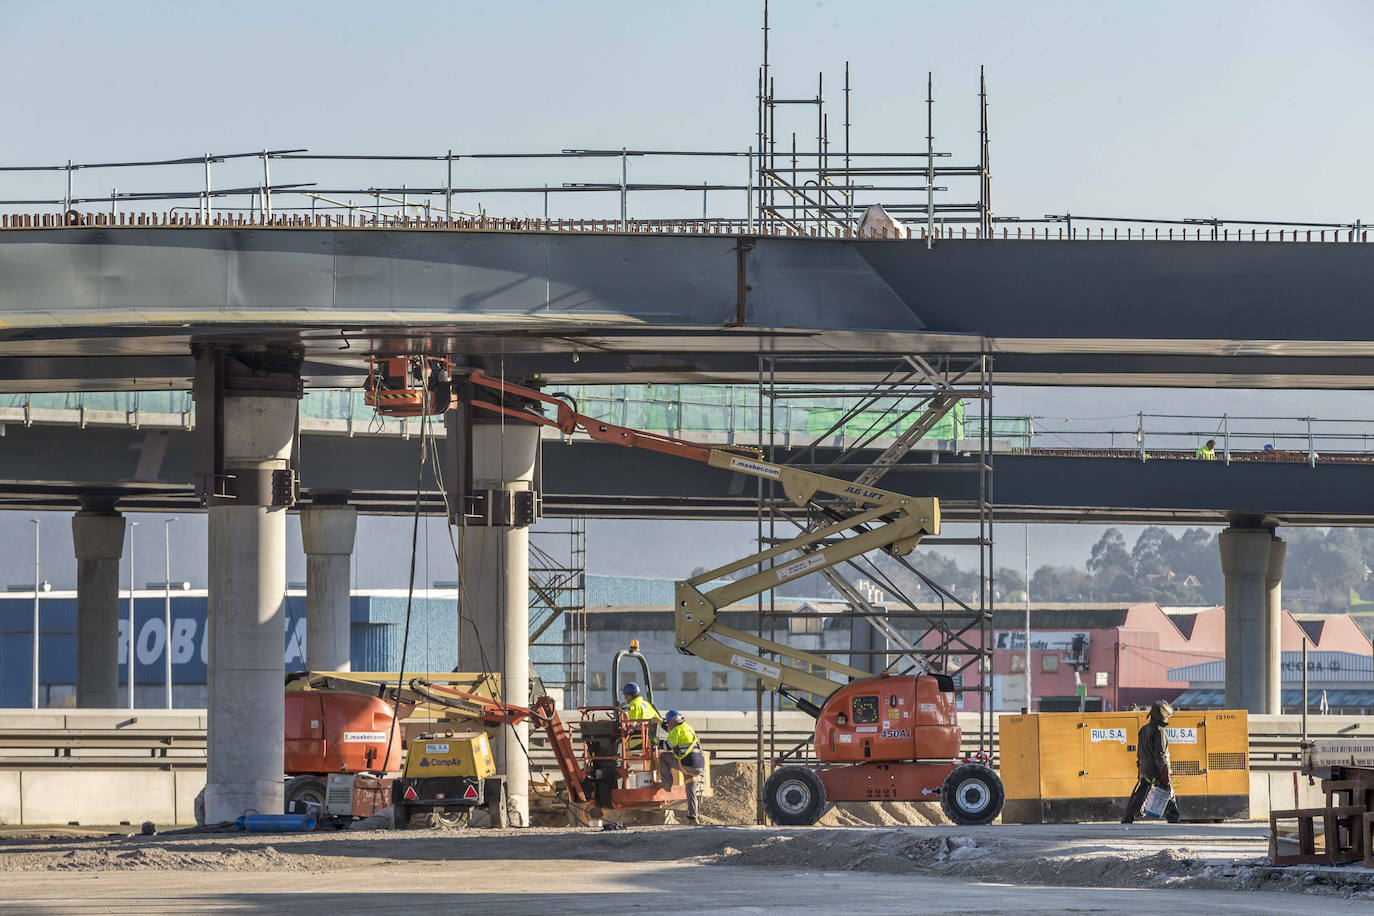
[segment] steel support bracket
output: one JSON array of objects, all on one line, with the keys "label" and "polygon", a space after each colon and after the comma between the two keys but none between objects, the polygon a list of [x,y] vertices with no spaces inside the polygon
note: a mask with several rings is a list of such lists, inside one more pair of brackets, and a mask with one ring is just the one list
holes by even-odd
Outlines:
[{"label": "steel support bracket", "polygon": [[303,355],[298,349],[270,348],[259,350],[239,350],[204,344],[194,346],[195,370],[192,391],[196,407],[195,440],[195,490],[201,506],[242,505],[280,508],[294,506],[299,494],[299,417],[293,435],[291,455],[287,468],[258,468],[226,467],[224,456],[224,402],[231,397],[284,398],[300,400],[304,393],[301,371]]},{"label": "steel support bracket", "polygon": [[536,456],[536,471],[533,490],[479,489],[474,488],[472,450],[474,413],[472,402],[487,393],[470,382],[458,380],[453,383],[453,403],[446,415],[445,457],[444,478],[448,488],[449,523],[461,527],[529,527],[542,515],[542,452]]}]

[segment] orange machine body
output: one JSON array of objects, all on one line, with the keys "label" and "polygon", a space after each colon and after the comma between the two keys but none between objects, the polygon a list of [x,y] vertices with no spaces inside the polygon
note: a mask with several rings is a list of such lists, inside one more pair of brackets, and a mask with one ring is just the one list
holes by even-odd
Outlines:
[{"label": "orange machine body", "polygon": [[941,691],[936,677],[903,675],[857,680],[839,688],[825,701],[815,727],[815,745],[818,760],[824,763],[856,763],[928,760],[951,760],[959,757],[961,734],[957,721],[954,693]]},{"label": "orange machine body", "polygon": [[305,690],[285,692],[285,742],[284,771],[289,775],[373,772],[384,773],[400,770],[404,746],[399,724],[394,718],[392,705],[377,697],[345,692]]},{"label": "orange machine body", "polygon": [[364,394],[364,402],[383,416],[403,418],[442,414],[449,404],[448,361],[441,357],[421,357],[404,356],[400,357],[369,357],[369,377]]}]

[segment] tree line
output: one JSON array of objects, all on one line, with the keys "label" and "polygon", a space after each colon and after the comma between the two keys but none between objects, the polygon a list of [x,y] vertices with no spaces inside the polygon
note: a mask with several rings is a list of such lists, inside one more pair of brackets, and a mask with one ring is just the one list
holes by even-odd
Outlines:
[{"label": "tree line", "polygon": [[[1224,584],[1216,532],[1190,527],[1177,536],[1166,528],[1154,526],[1143,529],[1130,548],[1118,528],[1108,528],[1093,546],[1083,568],[1042,566],[1032,576],[1030,592],[1033,601],[1107,601],[1154,602],[1164,605],[1221,604],[1224,600]],[[1277,532],[1286,544],[1283,605],[1294,611],[1341,610],[1374,597],[1369,570],[1374,566],[1374,529],[1334,528],[1287,528]]]},{"label": "tree line", "polygon": [[[1070,602],[1157,603],[1164,606],[1221,604],[1224,600],[1224,585],[1216,531],[1194,526],[1177,534],[1159,525],[1145,528],[1131,545],[1117,528],[1107,528],[1092,548],[1082,567],[1042,565],[1031,575],[1030,596],[1033,603]],[[1374,529],[1334,528],[1286,528],[1277,533],[1287,543],[1283,588],[1283,606],[1299,612],[1340,610],[1374,599]],[[908,559],[926,578],[966,601],[976,601],[979,585],[979,569],[963,567],[950,556],[932,551],[916,551]],[[925,582],[888,557],[875,560],[885,576],[921,605],[930,602],[935,594]],[[993,594],[999,603],[1024,601],[1026,585],[1021,571],[999,566],[993,578]],[[834,598],[834,592],[820,576],[803,579],[805,593]]]}]

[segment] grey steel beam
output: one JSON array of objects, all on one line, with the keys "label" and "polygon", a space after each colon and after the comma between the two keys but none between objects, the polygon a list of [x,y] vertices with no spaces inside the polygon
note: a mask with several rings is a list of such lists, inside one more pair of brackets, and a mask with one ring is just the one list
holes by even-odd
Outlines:
[{"label": "grey steel beam", "polygon": [[[857,357],[879,353],[991,353],[1001,383],[1367,388],[1374,351],[1374,312],[1363,307],[1374,247],[1351,243],[941,241],[929,249],[920,241],[750,238],[720,236],[335,229],[75,228],[0,231],[0,356],[25,359],[0,371],[0,390],[185,387],[184,361],[194,340],[300,346],[325,369],[305,373],[311,385],[360,372],[367,352],[424,349],[452,353],[461,360],[564,381],[745,380],[761,352],[823,357],[797,373],[834,380],[871,378]],[[67,360],[97,357],[120,361],[85,365]]]}]

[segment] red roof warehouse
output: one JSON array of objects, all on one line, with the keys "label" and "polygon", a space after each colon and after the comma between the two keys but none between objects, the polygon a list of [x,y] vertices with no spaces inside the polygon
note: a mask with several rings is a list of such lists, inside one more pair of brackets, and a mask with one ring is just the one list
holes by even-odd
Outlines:
[{"label": "red roof warehouse", "polygon": [[[1164,609],[1153,603],[1130,605],[1043,605],[1030,610],[1030,679],[1037,712],[1078,708],[1077,685],[1084,684],[1089,709],[1111,710],[1147,705],[1158,699],[1176,700],[1191,684],[1168,679],[1170,670],[1224,658],[1224,607]],[[1009,712],[1025,707],[1025,610],[996,610],[993,621],[992,708]],[[1282,626],[1282,651],[1299,652],[1306,636],[1310,652],[1340,651],[1370,657],[1371,641],[1348,614],[1298,615],[1285,611]]]}]

